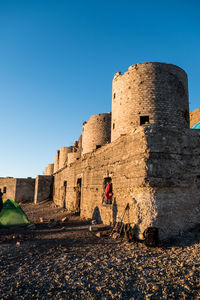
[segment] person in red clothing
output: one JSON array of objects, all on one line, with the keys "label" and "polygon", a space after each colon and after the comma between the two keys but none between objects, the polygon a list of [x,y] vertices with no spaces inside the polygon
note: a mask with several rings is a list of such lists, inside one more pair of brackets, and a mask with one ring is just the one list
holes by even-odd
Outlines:
[{"label": "person in red clothing", "polygon": [[112,202],[112,194],[113,196],[112,189],[112,183],[110,179],[109,182],[108,182],[105,190],[105,194],[106,202],[107,204],[111,204]]}]

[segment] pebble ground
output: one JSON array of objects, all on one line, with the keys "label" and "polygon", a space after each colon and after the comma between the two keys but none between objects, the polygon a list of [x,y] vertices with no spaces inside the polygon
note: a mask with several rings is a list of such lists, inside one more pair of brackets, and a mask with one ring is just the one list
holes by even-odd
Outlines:
[{"label": "pebble ground", "polygon": [[180,238],[170,245],[165,245],[159,248],[150,248],[120,240],[115,240],[104,237],[97,238],[94,233],[88,231],[87,222],[73,215],[65,225],[51,226],[44,224],[39,224],[39,218],[42,217],[48,221],[53,215],[56,221],[67,215],[65,211],[55,207],[51,204],[47,203],[35,206],[31,204],[21,205],[32,222],[36,223],[36,228],[32,230],[23,229],[1,230],[0,235],[0,299],[200,299],[200,231],[191,232]]}]

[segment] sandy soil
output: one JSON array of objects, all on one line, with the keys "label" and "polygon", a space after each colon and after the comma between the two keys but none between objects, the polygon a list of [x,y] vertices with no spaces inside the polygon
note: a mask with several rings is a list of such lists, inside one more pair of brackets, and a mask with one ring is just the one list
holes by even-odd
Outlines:
[{"label": "sandy soil", "polygon": [[[198,229],[188,233],[176,240],[170,245],[164,245],[159,248],[149,248],[122,240],[114,240],[105,236],[98,238],[95,233],[88,230],[89,223],[85,220],[81,220],[78,216],[69,216],[65,210],[55,207],[53,203],[48,202],[37,205],[31,204],[23,204],[22,207],[33,224],[37,224],[35,229],[0,229],[0,245],[1,265],[0,269],[1,279],[0,299],[200,299],[200,233]],[[65,217],[69,218],[64,222],[60,221]],[[40,218],[43,218],[43,223],[40,223]]]}]

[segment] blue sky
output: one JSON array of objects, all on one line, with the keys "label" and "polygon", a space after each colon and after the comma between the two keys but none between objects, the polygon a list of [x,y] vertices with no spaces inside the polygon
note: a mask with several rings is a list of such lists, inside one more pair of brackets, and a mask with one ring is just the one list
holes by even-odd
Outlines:
[{"label": "blue sky", "polygon": [[126,71],[130,65],[147,61],[156,61],[176,64],[187,72],[189,81],[190,111],[200,107],[199,94],[200,46],[200,0],[194,0],[158,0],[135,1],[131,0],[79,0],[73,1],[63,0],[0,0],[0,98],[1,118],[0,135],[1,139],[0,158],[0,176],[27,177],[42,174],[46,165],[53,162],[56,151],[60,147],[72,145],[81,133],[83,122],[89,119],[92,114],[111,111],[111,92],[113,75],[118,71]]}]

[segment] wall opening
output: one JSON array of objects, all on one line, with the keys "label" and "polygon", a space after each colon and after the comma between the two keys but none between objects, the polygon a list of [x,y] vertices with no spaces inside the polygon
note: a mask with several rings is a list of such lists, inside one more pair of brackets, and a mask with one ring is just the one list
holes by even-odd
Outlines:
[{"label": "wall opening", "polygon": [[140,116],[140,125],[148,124],[149,122],[149,116]]},{"label": "wall opening", "polygon": [[76,191],[76,210],[77,214],[81,215],[80,214],[81,200],[82,181],[82,178],[78,178],[77,180]]},{"label": "wall opening", "polygon": [[115,129],[115,123],[113,123],[113,129]]},{"label": "wall opening", "polygon": [[3,193],[6,193],[7,191],[7,187],[3,187]]},{"label": "wall opening", "polygon": [[63,184],[64,189],[63,192],[63,207],[66,208],[66,202],[67,188],[67,181],[64,181]]},{"label": "wall opening", "polygon": [[110,177],[106,177],[105,179],[104,177],[103,186],[103,192],[102,203],[107,204],[112,204],[112,196],[113,192],[112,185],[112,178]]},{"label": "wall opening", "polygon": [[113,94],[113,99],[115,99],[116,95],[116,93]]},{"label": "wall opening", "polygon": [[96,145],[96,149],[97,149],[101,148],[101,145]]}]

